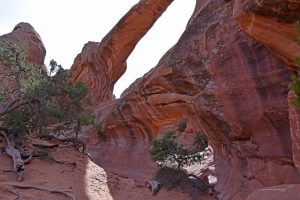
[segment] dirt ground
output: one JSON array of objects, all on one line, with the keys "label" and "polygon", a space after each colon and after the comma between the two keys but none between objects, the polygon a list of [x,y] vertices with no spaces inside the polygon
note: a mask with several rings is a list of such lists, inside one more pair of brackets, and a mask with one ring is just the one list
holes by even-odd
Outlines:
[{"label": "dirt ground", "polygon": [[[66,147],[48,148],[49,156],[43,160],[39,159],[34,159],[26,166],[25,170],[26,174],[25,179],[21,182],[16,182],[16,175],[12,170],[12,161],[6,154],[4,150],[0,155],[0,200],[12,200],[16,199],[23,200],[68,200],[72,199],[81,200],[170,200],[187,200],[192,198],[178,190],[168,191],[162,188],[156,196],[152,196],[150,191],[140,183],[138,184],[133,180],[128,178],[119,176],[113,173],[107,173],[104,169],[97,165],[86,155],[80,153],[72,146]],[[203,196],[198,198],[200,200],[213,199],[209,196]],[[4,142],[1,142],[0,148],[4,146]],[[23,187],[22,190],[16,186]]]}]

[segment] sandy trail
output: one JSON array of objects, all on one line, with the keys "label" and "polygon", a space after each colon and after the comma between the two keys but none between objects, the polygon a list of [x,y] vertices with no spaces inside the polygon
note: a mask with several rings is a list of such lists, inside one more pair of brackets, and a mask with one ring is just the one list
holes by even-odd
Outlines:
[{"label": "sandy trail", "polygon": [[[48,149],[53,158],[57,161],[34,159],[30,164],[26,165],[26,175],[24,181],[20,183],[16,181],[16,176],[14,172],[10,172],[12,169],[12,162],[5,152],[2,152],[0,156],[0,200],[8,200],[17,199],[17,194],[19,194],[25,200],[66,200],[71,198],[61,194],[47,192],[34,189],[17,189],[8,186],[14,184],[36,186],[53,190],[70,190],[72,195],[78,200],[159,200],[174,200],[178,199],[180,200],[191,199],[188,195],[176,190],[168,191],[164,189],[161,189],[157,196],[152,196],[150,191],[133,180],[119,176],[110,172],[108,173],[102,168],[93,162],[85,155],[81,154],[72,147],[66,147],[62,148]],[[211,199],[211,197],[201,197],[200,199]],[[8,191],[8,190],[13,191],[16,195]],[[0,147],[4,145],[0,143]]]}]

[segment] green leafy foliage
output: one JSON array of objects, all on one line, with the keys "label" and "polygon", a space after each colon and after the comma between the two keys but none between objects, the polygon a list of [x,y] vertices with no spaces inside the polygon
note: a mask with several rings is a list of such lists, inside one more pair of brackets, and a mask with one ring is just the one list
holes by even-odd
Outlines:
[{"label": "green leafy foliage", "polygon": [[62,118],[64,115],[63,109],[62,111],[59,107],[59,106],[53,103],[49,103],[48,105],[47,103],[47,109],[51,117],[52,116],[55,118]]},{"label": "green leafy foliage", "polygon": [[94,126],[95,130],[96,128],[97,134],[98,135],[100,142],[101,140],[104,141],[105,139],[105,131],[104,133],[105,130],[103,126],[99,123],[95,123]]},{"label": "green leafy foliage", "polygon": [[82,125],[88,125],[93,124],[95,120],[95,116],[93,114],[91,110],[87,110],[87,111],[80,114],[77,119]]},{"label": "green leafy foliage", "polygon": [[[182,145],[177,143],[176,141],[177,135],[173,132],[166,132],[168,133],[164,133],[162,138],[154,140],[152,144],[152,147],[149,152],[150,154],[151,159],[156,162],[161,166],[171,166],[175,164],[176,163],[178,168],[180,169],[184,166],[188,166],[197,162],[201,159],[201,151],[203,151],[207,146],[208,145],[207,140],[202,140],[203,136],[197,136],[198,141],[197,141],[193,143],[198,145],[191,149],[186,148]],[[201,138],[201,142],[200,141]]]},{"label": "green leafy foliage", "polygon": [[295,56],[293,59],[294,61],[297,65],[300,70],[300,57],[299,56]]},{"label": "green leafy foliage", "polygon": [[[289,85],[289,89],[294,92],[295,98],[292,99],[292,103],[297,107],[300,108],[300,78],[298,76],[294,75],[291,78],[291,83]],[[300,66],[300,57],[295,55],[294,60],[298,67],[298,72],[299,74]],[[300,21],[297,21],[295,24],[295,30],[299,35],[300,33]],[[295,37],[294,41],[299,44],[300,44],[300,36],[296,38]]]},{"label": "green leafy foliage", "polygon": [[11,112],[6,115],[5,115],[2,126],[5,127],[9,128],[11,132],[12,133],[16,135],[22,133],[22,135],[23,135],[30,121],[30,114],[28,110],[29,109],[24,108],[22,109],[18,109]]},{"label": "green leafy foliage", "polygon": [[159,169],[158,169],[153,179],[159,182],[160,182],[161,186],[164,187],[169,190],[174,189],[179,189],[186,193],[191,194],[189,195],[193,198],[199,197],[199,195],[203,192],[207,191],[208,187],[200,181],[196,179],[189,178],[187,174],[182,170],[167,167],[163,167]]},{"label": "green leafy foliage", "polygon": [[[300,21],[297,21],[294,26],[295,28],[295,30],[299,35],[297,38],[294,38],[294,41],[299,44],[300,44],[300,25]],[[297,64],[300,69],[300,58],[299,56],[295,56],[294,59],[294,60]]]},{"label": "green leafy foliage", "polygon": [[290,90],[292,90],[294,92],[295,96],[295,97],[296,98],[292,99],[292,103],[297,107],[300,107],[300,79],[295,75],[293,75],[291,79],[292,79],[291,83],[289,85]]},{"label": "green leafy foliage", "polygon": [[44,73],[44,68],[27,63],[27,51],[19,48],[17,44],[0,41],[0,64],[5,68],[4,72],[0,74],[0,78],[2,77],[0,88],[0,126],[4,127],[17,134],[36,132],[42,135],[46,134],[46,127],[55,123],[54,132],[62,133],[65,130],[73,130],[76,140],[81,130],[81,126],[86,125],[94,125],[97,129],[99,125],[95,122],[95,116],[92,111],[88,107],[91,103],[87,89],[81,81],[73,84],[68,81],[67,72],[53,60],[50,61],[50,69],[48,73]]},{"label": "green leafy foliage", "polygon": [[40,157],[41,160],[54,161],[54,159],[49,150],[45,148],[36,148],[35,150],[35,154],[39,157]]},{"label": "green leafy foliage", "polygon": [[208,145],[208,140],[206,136],[206,135],[199,131],[197,132],[196,133],[196,134],[194,138],[193,146],[198,150],[196,151],[204,151],[206,147],[207,149]]},{"label": "green leafy foliage", "polygon": [[182,132],[186,129],[187,125],[187,122],[185,120],[181,120],[178,126],[178,130],[181,132]]},{"label": "green leafy foliage", "polygon": [[26,49],[21,50],[17,44],[9,42],[4,41],[0,41],[0,64],[2,69],[0,76],[1,83],[0,90],[1,104],[4,104],[8,102],[12,99],[20,97],[25,94],[25,87],[29,87],[29,84],[26,85],[25,80],[29,79],[29,75],[32,75],[32,79],[40,80],[41,74],[39,72],[40,68],[38,68],[33,65],[26,62],[27,58],[27,53]]}]

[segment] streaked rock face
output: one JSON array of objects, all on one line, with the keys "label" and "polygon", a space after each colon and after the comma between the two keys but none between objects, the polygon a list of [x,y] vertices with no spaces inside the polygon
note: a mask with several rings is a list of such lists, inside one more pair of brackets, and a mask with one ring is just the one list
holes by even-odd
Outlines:
[{"label": "streaked rock face", "polygon": [[44,59],[46,54],[46,50],[39,35],[29,23],[27,23],[21,22],[15,26],[12,32],[4,35],[0,36],[0,41],[4,41],[16,43],[20,46],[21,49],[26,49],[28,54],[28,62],[40,66],[44,65]]},{"label": "streaked rock face", "polygon": [[[201,131],[206,133],[214,150],[218,183],[216,189],[221,192],[219,195],[220,199],[244,199],[251,191],[264,187],[286,183],[296,183],[300,181],[300,177],[295,165],[299,160],[292,148],[292,144],[298,144],[290,132],[289,109],[287,99],[290,70],[295,67],[291,57],[300,52],[300,48],[289,40],[295,36],[292,30],[292,21],[299,16],[299,2],[279,0],[274,1],[236,0],[197,0],[196,8],[183,34],[177,44],[164,55],[157,66],[132,84],[122,95],[120,99],[111,101],[113,85],[124,72],[126,59],[140,38],[171,1],[145,1],[140,2],[135,8],[130,11],[104,39],[101,43],[88,43],[77,57],[72,67],[71,79],[75,81],[82,80],[90,89],[90,93],[96,103],[95,110],[98,115],[98,119],[105,127],[106,141],[99,144],[97,134],[91,132],[87,137],[90,152],[96,157],[96,161],[106,168],[138,178],[149,176],[155,170],[148,156],[148,149],[152,140],[167,130],[176,130],[180,121],[185,120],[188,126],[182,135],[181,141],[188,144],[195,133]],[[132,36],[136,26],[142,26],[142,33]],[[148,7],[146,14],[142,9],[155,4],[160,6]],[[157,13],[149,18],[149,12]]]},{"label": "streaked rock face", "polygon": [[295,97],[293,93],[290,91],[288,96],[289,106],[289,113],[290,131],[292,143],[293,158],[295,166],[298,168],[298,172],[300,169],[300,109],[295,107],[291,102],[291,100]]},{"label": "streaked rock face", "polygon": [[299,45],[295,44],[293,40],[297,35],[294,29],[293,23],[300,18],[300,5],[299,1],[289,0],[285,1],[279,0],[265,0],[260,2],[251,0],[237,0],[235,4],[234,12],[235,18],[239,24],[241,29],[261,43],[262,43],[284,61],[288,67],[295,67],[295,63],[293,57],[300,54],[300,50]]},{"label": "streaked rock face", "polygon": [[146,0],[142,0],[131,9],[117,24],[106,36],[101,42],[88,42],[83,48],[81,53],[77,55],[71,68],[71,81],[75,82],[78,81],[82,81],[89,88],[90,94],[95,103],[104,102],[102,101],[112,100],[112,94],[114,85],[119,78],[123,75],[126,69],[126,60],[140,39],[144,36],[154,23],[167,8],[171,4],[173,0],[156,0],[152,1]]}]

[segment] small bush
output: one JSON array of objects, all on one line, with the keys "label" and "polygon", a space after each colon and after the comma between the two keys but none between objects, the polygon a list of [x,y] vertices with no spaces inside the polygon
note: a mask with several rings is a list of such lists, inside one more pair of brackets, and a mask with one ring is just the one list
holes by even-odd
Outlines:
[{"label": "small bush", "polygon": [[178,169],[180,169],[185,166],[189,166],[198,162],[202,159],[202,152],[208,145],[208,141],[205,135],[201,134],[200,132],[196,134],[194,141],[193,148],[186,148],[183,144],[178,144],[176,140],[178,135],[177,135],[172,131],[168,131],[170,132],[162,133],[163,137],[160,139],[156,139],[152,141],[152,147],[149,151],[150,157],[152,161],[156,162],[161,166],[166,166],[171,167],[169,166],[177,165]]},{"label": "small bush", "polygon": [[298,68],[299,71],[300,69],[300,57],[298,56],[294,56],[294,58],[293,59],[296,64]]},{"label": "small bush", "polygon": [[51,154],[48,149],[42,148],[36,148],[35,150],[35,154],[42,160],[52,161],[54,160],[52,155]]},{"label": "small bush", "polygon": [[161,183],[161,186],[164,187],[169,190],[174,189],[179,189],[184,192],[188,193],[192,198],[196,198],[197,197],[201,194],[207,191],[208,189],[207,185],[203,184],[202,182],[198,180],[193,178],[189,178],[187,174],[182,170],[166,167],[162,167],[164,168],[159,168],[156,173],[154,179]]},{"label": "small bush", "polygon": [[206,147],[207,148],[208,146],[208,139],[205,134],[201,133],[203,132],[198,131],[195,136],[194,139],[193,146],[199,151],[204,151]]},{"label": "small bush", "polygon": [[97,134],[99,138],[99,140],[105,140],[105,132],[103,127],[100,123],[96,123],[95,122],[94,127],[97,132]]},{"label": "small bush", "polygon": [[[293,91],[295,95],[295,97],[296,98],[292,99],[292,103],[297,107],[300,108],[300,78],[298,76],[294,75],[291,78],[291,83],[289,85],[289,89]],[[298,67],[298,72],[299,74],[300,66],[300,57],[298,56],[296,56],[293,58],[296,63]],[[299,35],[300,33],[300,21],[297,21],[295,24],[295,30]],[[300,37],[298,37],[293,40],[297,43],[300,44]]]},{"label": "small bush", "polygon": [[292,99],[292,103],[297,107],[300,108],[300,79],[296,76],[295,75],[291,77],[292,81],[289,85],[289,89],[293,91],[295,95],[295,97],[296,98]]},{"label": "small bush", "polygon": [[185,120],[181,120],[178,126],[178,130],[181,132],[182,132],[186,129],[187,125],[187,122]]}]

